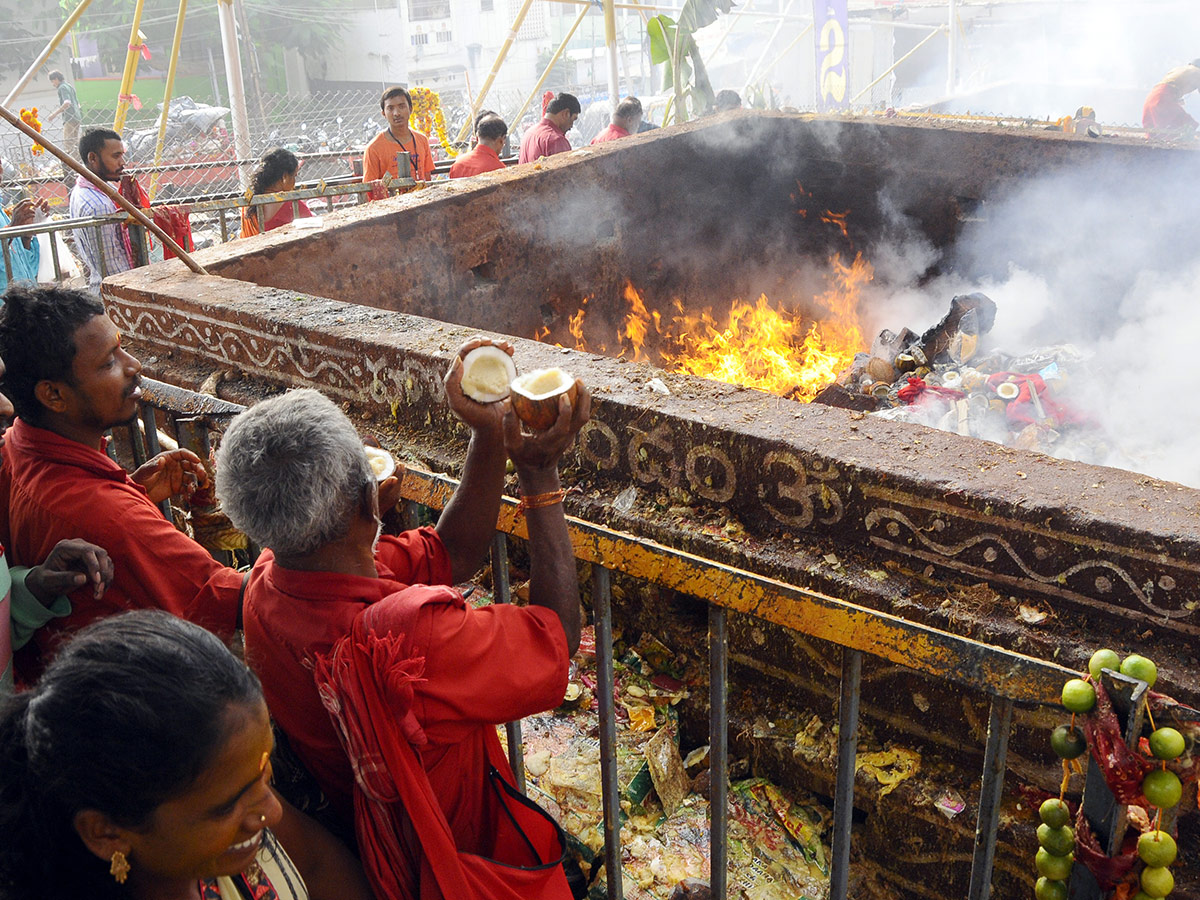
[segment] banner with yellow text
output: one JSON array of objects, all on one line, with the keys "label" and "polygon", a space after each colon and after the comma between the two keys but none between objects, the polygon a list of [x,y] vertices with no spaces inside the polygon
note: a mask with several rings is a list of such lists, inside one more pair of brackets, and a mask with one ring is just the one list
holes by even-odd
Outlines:
[{"label": "banner with yellow text", "polygon": [[817,108],[821,111],[847,108],[849,101],[848,30],[848,0],[813,0],[814,26],[814,38],[816,46],[816,90]]}]

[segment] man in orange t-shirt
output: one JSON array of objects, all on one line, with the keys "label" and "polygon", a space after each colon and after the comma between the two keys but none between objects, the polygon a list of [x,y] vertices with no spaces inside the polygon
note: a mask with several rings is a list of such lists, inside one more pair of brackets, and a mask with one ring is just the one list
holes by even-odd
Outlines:
[{"label": "man in orange t-shirt", "polygon": [[593,145],[610,141],[629,136],[637,132],[642,121],[643,111],[642,105],[636,97],[626,97],[618,105],[612,117],[610,125],[589,142]]},{"label": "man in orange t-shirt", "polygon": [[480,119],[476,128],[478,143],[474,149],[458,158],[449,171],[449,177],[453,179],[466,177],[505,168],[499,156],[507,137],[507,124],[498,116],[492,115]]},{"label": "man in orange t-shirt", "polygon": [[[386,172],[394,178],[409,177],[422,181],[431,181],[434,165],[427,136],[410,128],[409,121],[412,110],[411,95],[404,88],[396,86],[384,91],[381,98],[381,111],[389,126],[369,143],[364,154],[364,183],[380,180]],[[405,168],[401,168],[399,159],[407,156]]]}]

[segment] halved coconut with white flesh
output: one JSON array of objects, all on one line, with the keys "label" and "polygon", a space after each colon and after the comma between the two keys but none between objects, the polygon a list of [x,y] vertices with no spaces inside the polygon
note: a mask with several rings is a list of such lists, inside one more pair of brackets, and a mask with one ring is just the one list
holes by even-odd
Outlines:
[{"label": "halved coconut with white flesh", "polygon": [[555,422],[558,416],[559,396],[566,393],[571,403],[575,402],[578,392],[574,376],[558,368],[536,370],[520,376],[511,383],[512,407],[518,418],[532,429],[539,431],[549,429]]},{"label": "halved coconut with white flesh", "polygon": [[396,469],[396,462],[390,453],[382,449],[367,445],[364,449],[370,466],[378,482],[382,482],[395,473]]},{"label": "halved coconut with white flesh", "polygon": [[461,385],[466,396],[480,403],[493,403],[509,396],[511,384],[516,377],[516,369],[510,355],[501,348],[490,345],[482,345],[467,353],[462,362],[463,370]]}]

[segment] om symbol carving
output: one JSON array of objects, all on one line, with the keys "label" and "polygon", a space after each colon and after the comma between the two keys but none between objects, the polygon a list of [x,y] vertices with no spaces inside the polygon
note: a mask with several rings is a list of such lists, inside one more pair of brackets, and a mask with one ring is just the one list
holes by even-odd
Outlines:
[{"label": "om symbol carving", "polygon": [[[798,505],[798,510],[784,511],[768,501],[768,488],[766,483],[760,486],[760,493],[765,508],[780,522],[799,528],[805,528],[811,525],[815,518],[820,524],[833,525],[842,518],[844,510],[841,498],[827,483],[837,478],[836,469],[815,470],[809,473],[795,454],[787,451],[770,451],[763,459],[764,473],[771,473],[775,466],[782,466],[791,472],[790,478],[780,479],[774,483],[777,496]],[[818,518],[814,501],[819,499],[827,515]],[[810,473],[814,481],[809,482]]]}]

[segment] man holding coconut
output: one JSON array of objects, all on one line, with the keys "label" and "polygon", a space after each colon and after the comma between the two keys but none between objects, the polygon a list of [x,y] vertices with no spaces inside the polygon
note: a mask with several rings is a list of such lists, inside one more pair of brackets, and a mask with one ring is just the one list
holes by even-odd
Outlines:
[{"label": "man holding coconut", "polygon": [[[364,862],[379,897],[447,897],[445,865],[454,864],[425,848],[426,834],[447,828],[460,854],[499,861],[501,870],[553,869],[552,860],[508,860],[496,841],[497,811],[504,814],[503,787],[488,778],[514,782],[494,726],[557,706],[564,696],[569,660],[579,645],[580,621],[577,575],[561,502],[558,462],[590,415],[590,394],[576,381],[574,404],[562,393],[554,423],[543,432],[524,431],[507,398],[480,402],[464,394],[464,359],[481,345],[492,346],[481,368],[494,370],[487,389],[499,393],[494,369],[510,367],[511,345],[474,340],[461,348],[444,380],[449,407],[472,430],[461,482],[435,526],[380,538],[379,495],[394,501],[397,486],[390,478],[378,486],[354,427],[337,406],[313,390],[296,391],[259,403],[232,422],[220,447],[218,496],[234,524],[265,548],[247,585],[244,616],[247,660],[260,676],[271,713],[346,825],[353,818]],[[473,609],[452,586],[474,574],[488,549],[497,519],[507,457],[515,463],[529,532],[530,606],[495,605]],[[371,745],[364,749],[344,720],[335,727],[325,709],[345,714],[356,698],[338,694],[331,682],[316,683],[340,639],[354,633],[354,644],[340,643],[345,653],[376,647],[360,677],[384,684],[387,714],[370,719]],[[401,800],[416,780],[437,801],[422,815]],[[560,866],[551,885],[527,896],[570,898]],[[365,779],[393,778],[386,788],[363,793]],[[386,763],[397,754],[415,765],[407,774]],[[374,642],[381,638],[391,642],[382,652]]]}]

